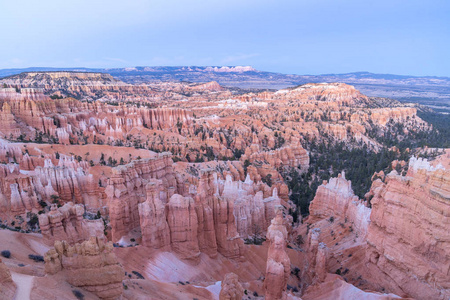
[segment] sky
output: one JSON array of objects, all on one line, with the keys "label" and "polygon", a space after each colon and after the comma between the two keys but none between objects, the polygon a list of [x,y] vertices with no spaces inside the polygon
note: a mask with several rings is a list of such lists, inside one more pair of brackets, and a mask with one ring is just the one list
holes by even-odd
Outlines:
[{"label": "sky", "polygon": [[324,74],[363,71],[407,75],[450,76],[450,1],[446,0],[222,0],[146,0],[65,0],[0,0],[0,68],[49,67],[73,67],[106,68],[142,66],[217,66],[250,65],[259,70],[296,74]]}]

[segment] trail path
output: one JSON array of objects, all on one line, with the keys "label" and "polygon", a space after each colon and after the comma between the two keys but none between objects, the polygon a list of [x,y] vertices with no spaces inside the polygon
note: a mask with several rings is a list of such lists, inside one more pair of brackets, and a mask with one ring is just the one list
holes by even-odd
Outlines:
[{"label": "trail path", "polygon": [[30,295],[33,284],[34,277],[29,275],[20,274],[20,273],[11,272],[12,278],[15,283],[16,283],[17,287],[17,288],[14,300],[28,300],[30,299]]}]

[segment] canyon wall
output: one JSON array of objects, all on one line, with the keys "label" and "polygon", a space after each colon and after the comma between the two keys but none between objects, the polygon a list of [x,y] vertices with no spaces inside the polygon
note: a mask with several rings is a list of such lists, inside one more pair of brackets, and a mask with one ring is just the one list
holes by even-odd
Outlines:
[{"label": "canyon wall", "polygon": [[[305,270],[305,278],[314,284],[314,277],[324,272],[317,265],[317,259],[321,243],[329,249],[325,265],[326,272],[333,272],[337,268],[350,270],[349,277],[364,276],[368,288],[383,291],[388,291],[403,297],[413,297],[419,299],[446,299],[450,296],[448,281],[450,243],[447,232],[450,212],[449,191],[450,177],[448,171],[450,156],[446,153],[431,163],[423,159],[411,158],[406,176],[402,176],[393,171],[386,176],[375,176],[371,189],[366,195],[367,201],[360,201],[353,193],[350,182],[346,180],[344,174],[332,179],[318,188],[316,195],[310,206],[310,217],[305,221],[313,228],[309,232],[307,244],[308,252],[311,256]],[[339,254],[349,253],[348,258]]]},{"label": "canyon wall", "polygon": [[448,299],[450,295],[449,271],[450,267],[450,239],[447,231],[450,226],[450,176],[448,170],[450,160],[447,153],[442,163],[434,166],[425,160],[411,158],[406,176],[400,176],[394,171],[387,175],[384,182],[377,178],[372,187],[373,198],[371,200],[372,210],[367,238],[368,247],[367,256],[369,267],[375,268],[381,272],[373,272],[373,279],[397,294],[410,296],[419,299]]}]

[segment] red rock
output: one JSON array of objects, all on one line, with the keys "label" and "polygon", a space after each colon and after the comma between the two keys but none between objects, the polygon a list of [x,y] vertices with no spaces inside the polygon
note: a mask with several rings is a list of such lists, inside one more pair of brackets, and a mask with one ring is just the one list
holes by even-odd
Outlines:
[{"label": "red rock", "polygon": [[56,240],[64,240],[71,244],[78,243],[88,239],[92,236],[97,237],[104,237],[103,233],[104,229],[103,221],[101,219],[95,220],[88,220],[83,218],[84,211],[84,207],[79,204],[75,205],[71,202],[70,202],[59,208],[58,209],[54,203],[49,212],[39,215],[39,224],[42,234],[45,239],[53,244]]},{"label": "red rock", "polygon": [[221,284],[221,290],[219,296],[219,300],[239,300],[243,299],[244,295],[244,289],[238,280],[238,276],[233,273],[229,273],[225,275],[224,279]]},{"label": "red rock", "polygon": [[47,252],[44,257],[45,261],[45,272],[51,275],[65,276],[68,283],[74,286],[80,287],[93,293],[102,299],[116,299],[120,298],[123,290],[122,281],[125,272],[118,262],[113,250],[113,246],[112,242],[105,242],[98,238],[92,237],[87,241],[70,246],[66,241],[55,241],[55,247]]},{"label": "red rock", "polygon": [[448,299],[450,295],[450,287],[448,277],[448,271],[450,267],[450,241],[446,238],[448,234],[450,210],[449,195],[450,178],[448,170],[449,160],[447,156],[440,166],[433,166],[425,160],[411,158],[407,175],[402,177],[393,171],[386,176],[385,183],[377,178],[372,187],[373,197],[371,201],[372,207],[371,220],[367,236],[368,248],[367,253],[368,265],[371,271],[373,281],[383,286],[388,290],[403,296],[408,296],[420,299]]},{"label": "red rock", "polygon": [[276,299],[286,299],[287,295],[286,296],[287,283],[290,273],[290,260],[286,252],[287,229],[284,224],[282,208],[278,206],[276,216],[272,221],[267,234],[267,238],[270,243],[267,260],[266,275],[264,282],[265,295],[265,299],[269,300]]},{"label": "red rock", "polygon": [[1,259],[0,260],[0,298],[3,299],[13,299],[16,291],[16,285],[12,279],[11,274],[7,266],[3,263]]}]

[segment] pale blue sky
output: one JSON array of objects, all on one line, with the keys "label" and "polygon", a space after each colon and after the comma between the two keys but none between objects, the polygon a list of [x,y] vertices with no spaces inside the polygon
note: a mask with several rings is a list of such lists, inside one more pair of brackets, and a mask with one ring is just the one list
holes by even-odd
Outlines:
[{"label": "pale blue sky", "polygon": [[357,71],[398,74],[450,76],[450,1],[446,0],[308,0],[238,0],[178,1],[110,0],[106,1],[86,0],[0,0],[0,68],[15,68],[36,66],[55,67],[117,67],[163,65],[251,65],[260,70],[299,74],[343,73]]}]

